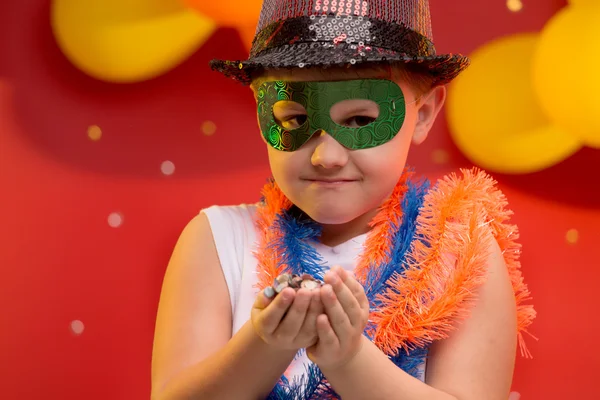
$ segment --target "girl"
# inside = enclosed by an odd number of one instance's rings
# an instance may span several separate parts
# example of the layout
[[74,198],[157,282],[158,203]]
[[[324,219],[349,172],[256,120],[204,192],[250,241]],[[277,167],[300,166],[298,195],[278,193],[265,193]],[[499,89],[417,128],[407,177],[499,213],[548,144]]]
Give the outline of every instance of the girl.
[[[507,223],[506,201],[489,177],[479,171],[463,171],[461,176],[447,176],[431,188],[405,167],[409,147],[424,141],[445,101],[447,83],[467,67],[468,59],[459,55],[436,55],[431,39],[429,8],[426,0],[368,0],[265,0],[250,59],[244,62],[213,61],[213,68],[251,87],[255,94],[260,128],[266,143],[273,179],[264,187],[260,204],[206,208],[188,224],[178,241],[165,276],[156,325],[152,382],[153,399],[320,399],[508,399],[518,341],[527,356],[521,337],[535,316],[532,306],[523,304],[529,294],[519,272],[516,228]],[[323,287],[273,290],[274,280],[283,273],[306,275],[325,282]]]

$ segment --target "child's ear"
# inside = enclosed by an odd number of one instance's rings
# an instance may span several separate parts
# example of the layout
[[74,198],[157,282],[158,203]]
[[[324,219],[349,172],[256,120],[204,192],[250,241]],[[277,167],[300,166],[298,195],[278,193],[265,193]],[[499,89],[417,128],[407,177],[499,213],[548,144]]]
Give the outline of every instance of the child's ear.
[[444,104],[446,97],[446,86],[436,86],[425,95],[419,105],[417,110],[418,114],[415,129],[413,136],[413,144],[420,144],[424,142],[440,111]]

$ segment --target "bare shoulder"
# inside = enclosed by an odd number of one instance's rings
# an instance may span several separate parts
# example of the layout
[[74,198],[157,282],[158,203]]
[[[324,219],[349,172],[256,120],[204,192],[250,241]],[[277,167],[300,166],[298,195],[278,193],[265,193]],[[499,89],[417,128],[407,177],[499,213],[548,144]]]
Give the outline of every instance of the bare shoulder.
[[162,389],[170,379],[185,369],[199,362],[226,344],[231,335],[231,307],[227,285],[220,264],[208,218],[202,213],[190,221],[181,234],[174,249],[166,271],[162,287],[156,322],[152,362],[152,383],[153,391]]
[[517,317],[515,297],[510,278],[501,250],[496,240],[492,240],[487,263],[487,280],[479,289],[477,300],[471,310],[471,315],[467,320],[458,322],[458,327],[449,338],[432,344],[427,365],[426,381],[429,385],[463,399],[475,399],[504,400],[508,398],[513,376],[517,342]]

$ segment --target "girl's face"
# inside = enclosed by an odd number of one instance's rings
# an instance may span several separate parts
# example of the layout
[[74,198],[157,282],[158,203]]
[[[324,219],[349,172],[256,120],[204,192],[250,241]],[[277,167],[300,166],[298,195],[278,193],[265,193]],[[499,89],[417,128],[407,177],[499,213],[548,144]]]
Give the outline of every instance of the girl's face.
[[[349,150],[324,131],[317,132],[296,151],[280,151],[267,144],[270,166],[275,180],[285,195],[298,207],[314,220],[325,225],[335,225],[346,224],[362,216],[366,216],[370,220],[384,200],[391,194],[403,171],[411,142],[420,143],[425,139],[444,101],[445,89],[439,86],[417,99],[418,93],[406,82],[396,81],[402,90],[406,101],[406,114],[404,122],[398,134],[388,142],[375,147],[359,150]],[[347,70],[328,70],[325,78],[322,71],[311,69],[298,69],[283,71],[271,71],[264,81],[335,81],[355,79],[381,78],[381,72],[365,70],[359,76],[349,74]],[[330,110],[332,120],[345,126],[358,127],[373,121],[378,115],[377,105],[367,100],[348,100],[337,104]],[[284,128],[293,129],[301,125],[307,112],[296,104],[276,104],[273,110],[275,117]]]

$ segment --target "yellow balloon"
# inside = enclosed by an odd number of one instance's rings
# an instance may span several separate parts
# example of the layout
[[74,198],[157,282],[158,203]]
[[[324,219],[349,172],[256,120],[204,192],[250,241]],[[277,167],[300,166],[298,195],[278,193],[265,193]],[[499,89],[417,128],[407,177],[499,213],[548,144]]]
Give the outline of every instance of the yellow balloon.
[[63,53],[74,65],[87,74],[97,79],[110,82],[123,83],[137,82],[153,78],[170,70],[190,56],[212,34],[216,27],[215,23],[193,11],[188,9],[177,0],[54,0],[51,9],[51,22],[55,38]]
[[536,102],[531,83],[531,55],[538,41],[538,34],[517,34],[491,42],[479,49],[471,56],[472,62],[471,66],[453,82],[449,89],[447,106],[448,120],[452,137],[459,149],[475,164],[494,172],[517,174],[529,173],[541,170],[560,162],[578,150],[581,146],[577,138],[551,125]]
[[579,137],[585,145],[600,148],[600,75],[599,71],[600,61],[600,2],[593,5],[566,7],[551,19],[541,33],[540,40],[535,52],[533,66],[533,81],[536,94],[543,110],[550,120],[573,135]]
[[577,6],[583,6],[592,5],[596,4],[597,0],[568,0],[568,2],[570,5]]

